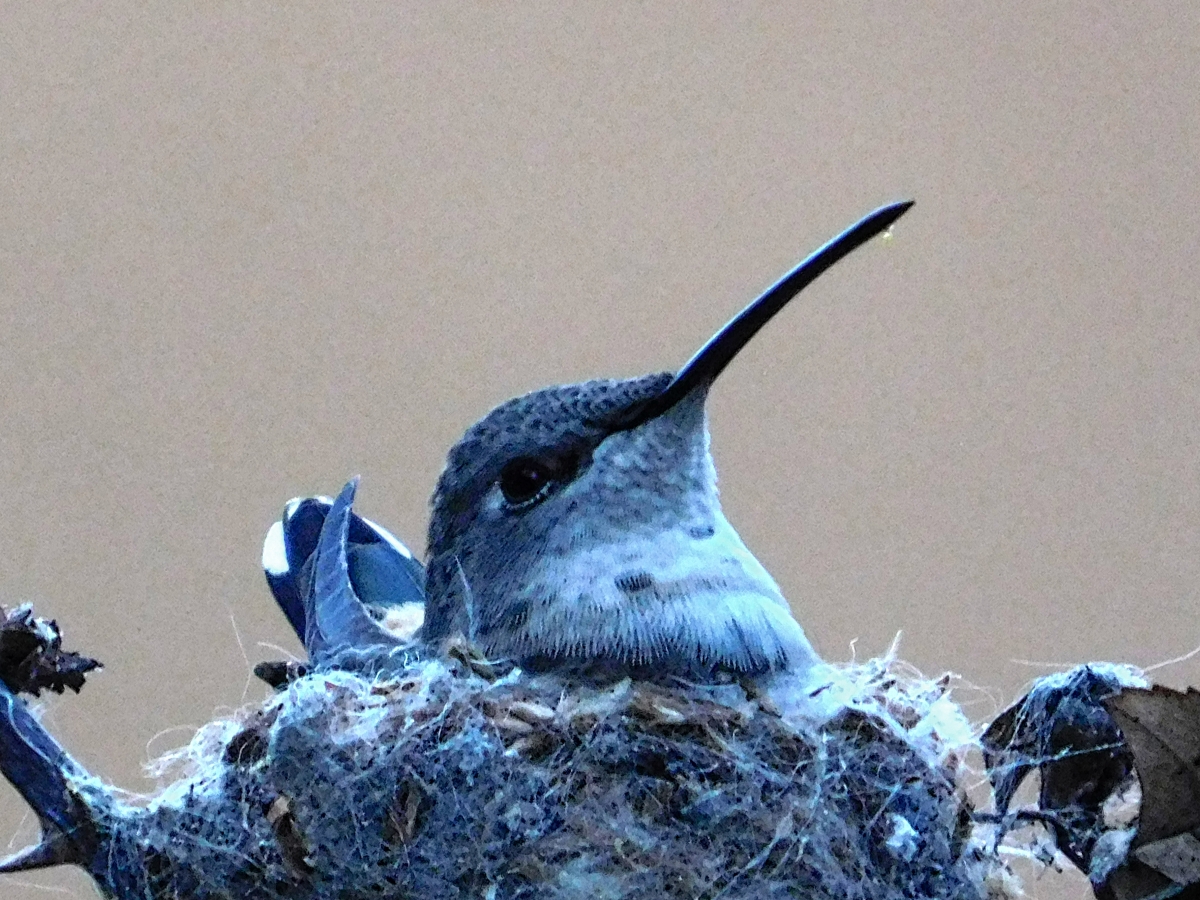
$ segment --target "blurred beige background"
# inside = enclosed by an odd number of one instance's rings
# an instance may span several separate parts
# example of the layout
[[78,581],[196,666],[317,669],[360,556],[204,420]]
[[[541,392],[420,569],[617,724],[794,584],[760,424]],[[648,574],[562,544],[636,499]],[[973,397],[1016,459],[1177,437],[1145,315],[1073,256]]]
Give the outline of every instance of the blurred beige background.
[[[838,267],[770,326],[724,375],[710,403],[714,446],[728,514],[780,582],[818,648],[832,659],[881,653],[903,629],[902,655],[930,673],[951,669],[988,690],[963,693],[980,720],[1049,667],[1102,658],[1152,665],[1200,646],[1200,312],[1200,6],[1191,3],[937,4],[196,4],[4,3],[0,82],[0,485],[0,603],[31,600],[65,627],[69,642],[108,664],[81,695],[45,704],[45,721],[90,769],[131,790],[150,789],[139,768],[215,715],[262,696],[250,665],[298,650],[257,569],[261,536],[291,495],[335,491],[351,473],[364,475],[361,508],[422,550],[427,499],[449,444],[496,401],[545,384],[676,367],[719,325],[805,253],[880,202],[912,195],[919,202],[887,244],[877,242]],[[86,878],[73,871],[0,879],[4,897],[93,896]],[[37,833],[18,795],[0,787],[0,851],[16,849]],[[1160,670],[1167,684],[1200,683],[1196,659]],[[1054,879],[1032,886],[1038,897],[1071,893]]]

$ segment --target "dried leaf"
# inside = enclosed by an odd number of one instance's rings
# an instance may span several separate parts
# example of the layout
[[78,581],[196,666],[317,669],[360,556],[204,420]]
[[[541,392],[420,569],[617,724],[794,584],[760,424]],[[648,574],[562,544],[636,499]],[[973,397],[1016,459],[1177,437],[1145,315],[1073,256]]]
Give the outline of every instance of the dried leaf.
[[0,678],[12,693],[26,693],[37,697],[43,689],[61,694],[68,688],[77,693],[82,689],[87,673],[100,667],[100,662],[62,648],[61,632],[55,621],[35,617],[30,606],[26,603],[7,612],[0,606]]
[[1193,689],[1181,693],[1159,685],[1149,689],[1129,689],[1108,700],[1107,705],[1130,747],[1143,792],[1142,808],[1135,848],[1184,833],[1200,827],[1200,727],[1200,693]]
[[1193,689],[1182,692],[1159,686],[1147,689],[1127,689],[1105,702],[1132,752],[1133,765],[1142,786],[1142,803],[1137,831],[1131,845],[1130,858],[1105,876],[1095,890],[1101,900],[1135,900],[1163,896],[1186,898],[1200,897],[1200,782],[1200,693]]
[[553,721],[555,717],[555,711],[550,707],[540,703],[519,700],[512,702],[509,706],[509,712],[515,717],[532,725],[544,725]]
[[253,670],[254,675],[275,690],[283,690],[291,683],[308,674],[309,666],[296,661],[265,661],[256,664]]

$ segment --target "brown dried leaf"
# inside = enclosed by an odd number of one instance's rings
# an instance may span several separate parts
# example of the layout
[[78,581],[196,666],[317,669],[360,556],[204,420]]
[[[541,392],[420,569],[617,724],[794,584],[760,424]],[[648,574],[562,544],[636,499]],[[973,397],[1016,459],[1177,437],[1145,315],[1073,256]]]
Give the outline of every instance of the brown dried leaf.
[[1141,784],[1142,801],[1137,832],[1131,845],[1130,858],[1106,876],[1095,892],[1105,900],[1142,900],[1151,896],[1200,897],[1200,757],[1200,692],[1190,688],[1184,693],[1157,685],[1148,689],[1128,688],[1104,702],[1122,732],[1133,756],[1133,765]]
[[422,813],[429,805],[428,789],[417,780],[406,780],[400,786],[389,812],[386,837],[390,840],[397,840],[403,844],[407,844],[415,838],[420,830]]
[[532,725],[547,724],[553,721],[555,717],[555,710],[541,703],[517,700],[512,702],[508,708],[511,715]]
[[648,721],[664,725],[680,725],[688,721],[687,706],[684,702],[649,689],[643,688],[635,691],[629,705],[630,712]]
[[14,693],[27,693],[36,697],[43,689],[61,694],[68,688],[78,693],[84,684],[86,674],[100,667],[100,662],[73,652],[63,650],[61,632],[54,620],[48,620],[34,616],[30,605],[25,604],[8,611],[0,605],[0,680]]
[[533,726],[526,722],[504,712],[500,712],[495,715],[490,717],[490,721],[500,730],[514,734],[521,735],[527,735],[533,731]]
[[499,668],[491,661],[487,659],[479,648],[465,640],[462,636],[456,636],[448,641],[444,650],[445,655],[462,663],[471,672],[488,681],[494,681],[502,674]]
[[299,827],[292,809],[292,799],[280,793],[269,807],[266,816],[275,833],[277,846],[284,864],[298,879],[307,879],[314,871],[307,842]]
[[1193,688],[1181,693],[1158,685],[1149,689],[1128,689],[1108,700],[1106,704],[1130,747],[1143,793],[1142,809],[1135,848],[1200,828],[1200,693]]

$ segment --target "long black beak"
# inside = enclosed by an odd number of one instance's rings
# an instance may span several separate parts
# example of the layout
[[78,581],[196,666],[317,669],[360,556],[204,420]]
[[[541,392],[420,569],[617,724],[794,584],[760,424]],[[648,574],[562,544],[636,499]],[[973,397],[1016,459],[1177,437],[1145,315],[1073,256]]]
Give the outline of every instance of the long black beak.
[[663,414],[696,389],[711,384],[738,353],[767,322],[801,291],[836,263],[878,234],[886,231],[913,205],[914,201],[900,201],[877,209],[829,241],[806,258],[729,322],[700,349],[683,367],[662,392],[622,424],[622,429],[633,428]]

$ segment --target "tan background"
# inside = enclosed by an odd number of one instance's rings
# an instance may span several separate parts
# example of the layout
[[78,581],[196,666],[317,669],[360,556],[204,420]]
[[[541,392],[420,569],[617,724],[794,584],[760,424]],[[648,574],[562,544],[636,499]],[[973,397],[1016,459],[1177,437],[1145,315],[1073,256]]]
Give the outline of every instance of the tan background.
[[[910,195],[919,201],[890,242],[857,253],[778,319],[728,371],[711,401],[713,441],[729,516],[779,580],[817,646],[830,658],[879,653],[902,628],[904,656],[931,673],[951,668],[990,691],[963,694],[981,719],[1047,666],[1102,658],[1154,664],[1200,645],[1200,416],[1200,312],[1200,6],[1194,3],[838,4],[361,4],[202,4],[77,4],[3,3],[0,67],[0,602],[32,601],[108,667],[81,696],[46,704],[48,725],[89,768],[129,789],[149,789],[138,767],[218,713],[262,696],[249,665],[297,649],[257,570],[261,535],[291,495],[335,491],[349,474],[363,473],[362,508],[421,550],[428,495],[449,444],[496,401],[550,383],[678,367],[716,327],[803,254],[879,202]],[[85,877],[71,871],[0,880],[4,897],[92,896]],[[0,850],[25,844],[36,831],[16,793],[0,788]],[[1160,672],[1169,684],[1200,683],[1195,659]],[[1062,896],[1061,882],[1042,882],[1036,895]]]

